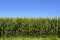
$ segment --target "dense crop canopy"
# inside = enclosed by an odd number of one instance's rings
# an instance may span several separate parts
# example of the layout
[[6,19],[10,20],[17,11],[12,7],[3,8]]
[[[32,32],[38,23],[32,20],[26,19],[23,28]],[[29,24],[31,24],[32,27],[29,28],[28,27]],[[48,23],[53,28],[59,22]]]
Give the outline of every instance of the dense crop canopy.
[[60,18],[0,18],[0,36],[17,36],[30,37],[39,37],[45,35],[45,36],[50,35],[54,36],[55,35],[59,36],[60,34]]

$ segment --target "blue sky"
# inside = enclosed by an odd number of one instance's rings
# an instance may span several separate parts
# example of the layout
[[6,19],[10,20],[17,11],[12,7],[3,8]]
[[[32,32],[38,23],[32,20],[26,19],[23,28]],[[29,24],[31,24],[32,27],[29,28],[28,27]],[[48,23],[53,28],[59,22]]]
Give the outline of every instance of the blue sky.
[[60,0],[0,0],[0,17],[60,17]]

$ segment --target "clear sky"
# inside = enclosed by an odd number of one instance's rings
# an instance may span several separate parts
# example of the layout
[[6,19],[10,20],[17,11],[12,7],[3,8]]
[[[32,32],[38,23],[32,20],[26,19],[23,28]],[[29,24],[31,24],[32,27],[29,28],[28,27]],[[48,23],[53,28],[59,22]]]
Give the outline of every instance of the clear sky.
[[7,17],[60,17],[60,0],[0,0],[0,17],[4,17],[2,16]]

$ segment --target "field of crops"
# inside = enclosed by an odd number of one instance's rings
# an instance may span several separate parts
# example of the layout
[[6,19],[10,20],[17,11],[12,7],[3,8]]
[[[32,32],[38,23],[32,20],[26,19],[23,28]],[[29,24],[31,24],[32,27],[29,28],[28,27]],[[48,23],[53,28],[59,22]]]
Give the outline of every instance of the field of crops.
[[[54,36],[60,37],[59,35],[60,35],[60,18],[0,18],[0,38],[1,40],[5,40],[5,38],[4,37],[30,37],[30,38],[26,38],[26,40],[38,40],[41,39],[41,40],[46,40],[45,37],[52,36],[54,37]],[[18,40],[19,39],[20,40],[21,38],[17,38],[15,39],[15,38],[13,38],[13,40]],[[50,40],[51,39],[51,40],[55,40],[55,38],[52,39],[51,38],[46,38]],[[12,40],[12,38],[8,38],[9,39]],[[23,38],[22,40],[25,40],[25,38]],[[36,37],[36,39],[32,37]],[[43,37],[43,38],[39,38],[39,37]],[[31,39],[31,38],[33,38],[33,39]],[[7,38],[6,39],[7,39]],[[38,38],[38,39],[37,38]],[[59,38],[58,38],[59,39]]]

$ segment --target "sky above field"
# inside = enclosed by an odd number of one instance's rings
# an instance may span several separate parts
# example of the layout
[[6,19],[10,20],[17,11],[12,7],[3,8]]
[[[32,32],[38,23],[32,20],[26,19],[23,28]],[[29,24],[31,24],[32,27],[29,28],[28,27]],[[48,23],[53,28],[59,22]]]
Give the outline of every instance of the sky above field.
[[0,17],[60,17],[60,0],[0,0]]

